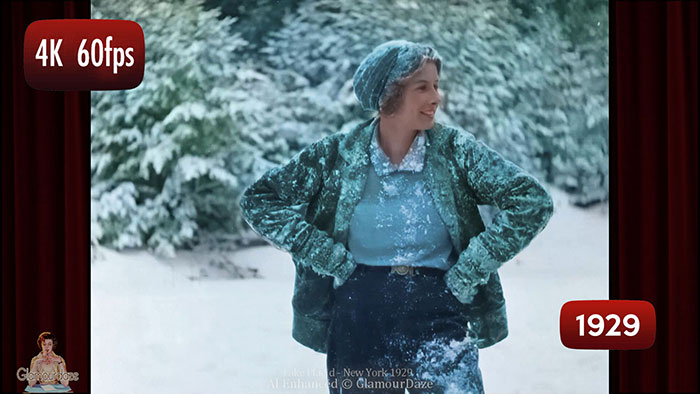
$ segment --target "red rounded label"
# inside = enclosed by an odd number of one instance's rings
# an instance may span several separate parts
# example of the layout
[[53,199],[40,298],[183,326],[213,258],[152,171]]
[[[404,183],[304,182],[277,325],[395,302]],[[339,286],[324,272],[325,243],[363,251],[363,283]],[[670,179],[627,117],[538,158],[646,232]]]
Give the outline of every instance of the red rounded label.
[[560,335],[562,344],[568,348],[579,349],[601,349],[614,350],[647,349],[653,345],[655,338],[656,317],[653,305],[647,301],[625,300],[594,300],[590,301],[571,301],[564,304],[561,309],[560,316]]
[[61,19],[59,20],[41,20],[31,23],[26,30],[24,40],[24,67],[25,79],[32,88],[42,90],[107,90],[130,89],[139,85],[143,79],[145,55],[144,32],[136,22],[123,20]]

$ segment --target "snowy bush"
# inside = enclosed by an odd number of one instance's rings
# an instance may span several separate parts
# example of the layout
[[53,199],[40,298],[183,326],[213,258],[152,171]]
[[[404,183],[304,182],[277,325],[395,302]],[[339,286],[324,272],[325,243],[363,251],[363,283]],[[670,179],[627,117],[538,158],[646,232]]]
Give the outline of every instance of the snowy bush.
[[93,1],[93,19],[134,19],[143,29],[146,42],[146,61],[143,82],[134,90],[92,92],[92,132],[91,157],[93,228],[97,230],[96,241],[118,248],[146,246],[160,254],[172,256],[176,248],[192,246],[201,234],[213,232],[234,233],[244,228],[237,202],[247,179],[241,180],[255,164],[254,150],[242,135],[242,126],[249,104],[243,82],[249,72],[240,61],[237,52],[247,44],[239,36],[230,34],[231,18],[218,19],[218,10],[204,11],[200,1],[186,0],[173,1]]

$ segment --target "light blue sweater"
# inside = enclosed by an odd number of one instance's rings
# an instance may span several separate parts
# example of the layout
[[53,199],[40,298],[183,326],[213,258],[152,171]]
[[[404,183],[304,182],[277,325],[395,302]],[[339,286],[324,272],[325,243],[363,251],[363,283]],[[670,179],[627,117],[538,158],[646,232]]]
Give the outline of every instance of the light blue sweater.
[[458,255],[451,244],[448,231],[435,207],[429,190],[423,179],[424,173],[425,136],[423,131],[417,134],[408,152],[400,164],[394,165],[378,144],[378,129],[375,127],[370,146],[370,158],[373,165],[369,166],[367,182],[360,202],[356,206],[350,224],[348,236],[348,248],[358,263],[377,266],[404,265],[433,267],[447,270],[457,261]]

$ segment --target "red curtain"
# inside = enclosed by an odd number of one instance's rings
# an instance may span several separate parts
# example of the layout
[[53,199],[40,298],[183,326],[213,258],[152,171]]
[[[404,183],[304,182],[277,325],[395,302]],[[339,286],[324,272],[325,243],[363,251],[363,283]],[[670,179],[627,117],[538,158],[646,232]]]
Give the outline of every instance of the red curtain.
[[698,121],[697,2],[618,1],[611,4],[611,84],[611,250],[610,297],[617,299],[638,299],[650,301],[655,307],[657,315],[656,342],[651,349],[640,351],[612,351],[610,359],[610,392],[697,392],[698,320],[698,247],[698,174],[697,149]]
[[90,290],[89,258],[90,122],[90,92],[51,92],[34,90],[26,84],[23,72],[23,34],[31,22],[42,19],[90,18],[90,5],[89,1],[71,2],[37,1],[26,2],[2,1],[2,301],[2,392],[22,392],[27,384],[16,379],[18,367],[29,367],[30,359],[39,352],[36,341],[42,331],[52,331],[57,337],[58,345],[55,351],[66,360],[68,372],[79,372],[79,380],[70,384],[75,392],[88,392],[90,385],[90,365],[89,352],[90,330],[89,302]]

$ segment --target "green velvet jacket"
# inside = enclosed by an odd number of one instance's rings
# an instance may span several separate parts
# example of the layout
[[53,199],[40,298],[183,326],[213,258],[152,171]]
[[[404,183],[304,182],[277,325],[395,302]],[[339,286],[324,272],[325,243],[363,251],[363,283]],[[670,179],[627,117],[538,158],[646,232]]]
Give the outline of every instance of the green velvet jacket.
[[[460,253],[457,263],[446,272],[444,279],[448,288],[464,304],[463,315],[481,348],[495,344],[508,335],[505,304],[497,269],[523,249],[545,226],[553,212],[552,198],[538,181],[463,130],[435,123],[433,128],[426,131],[425,178],[438,212],[446,225],[453,245]],[[286,164],[268,171],[242,194],[240,202],[243,217],[254,231],[271,242],[274,246],[291,254],[296,268],[295,284],[292,302],[294,314],[292,337],[301,344],[322,353],[326,353],[333,298],[334,276],[342,282],[352,274],[357,263],[347,248],[349,223],[355,207],[361,198],[370,163],[369,154],[370,139],[378,117],[361,123],[348,132],[332,134],[306,147]],[[485,228],[476,204],[497,206],[500,211],[489,226]],[[295,206],[308,203],[305,217]]]

